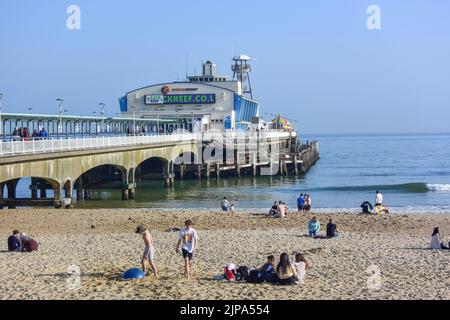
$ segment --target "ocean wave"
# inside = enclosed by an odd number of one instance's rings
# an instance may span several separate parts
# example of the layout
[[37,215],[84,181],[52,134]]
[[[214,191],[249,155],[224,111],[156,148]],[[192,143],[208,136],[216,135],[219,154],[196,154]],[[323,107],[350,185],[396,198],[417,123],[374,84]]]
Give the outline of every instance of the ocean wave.
[[310,189],[313,191],[349,191],[347,192],[356,191],[371,191],[380,190],[381,192],[385,191],[394,192],[419,193],[424,193],[437,191],[446,192],[450,192],[450,184],[439,184],[423,183],[406,183],[402,184],[382,185],[376,185],[354,186],[342,186],[322,187]]
[[450,184],[426,184],[427,189],[430,191],[450,192]]

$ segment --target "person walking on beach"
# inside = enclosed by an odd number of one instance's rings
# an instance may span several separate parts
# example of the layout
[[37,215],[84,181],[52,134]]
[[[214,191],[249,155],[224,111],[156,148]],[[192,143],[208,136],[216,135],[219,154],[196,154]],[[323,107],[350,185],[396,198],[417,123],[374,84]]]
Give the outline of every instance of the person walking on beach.
[[313,217],[309,222],[308,224],[308,228],[309,236],[312,237],[317,237],[319,236],[320,228],[320,223],[317,217]]
[[223,211],[226,212],[230,210],[230,204],[228,200],[227,201],[227,197],[224,197],[222,201],[221,202],[221,206]]
[[303,212],[304,209],[305,199],[303,194],[301,194],[297,200],[298,212]]
[[146,273],[147,275],[147,265],[150,265],[151,268],[155,277],[159,276],[158,275],[156,266],[154,262],[154,257],[155,251],[152,237],[149,230],[148,230],[143,226],[141,225],[137,227],[136,232],[142,236],[145,246],[143,257],[141,262],[142,264],[142,269],[145,275]]
[[375,206],[381,206],[383,203],[383,196],[378,189],[376,192],[375,202]]
[[180,229],[179,237],[176,248],[177,255],[180,251],[180,246],[181,244],[182,253],[184,261],[185,275],[188,280],[191,278],[191,271],[193,256],[197,246],[199,238],[197,233],[195,229],[191,227],[193,221],[189,220],[185,220],[185,226],[181,231]]

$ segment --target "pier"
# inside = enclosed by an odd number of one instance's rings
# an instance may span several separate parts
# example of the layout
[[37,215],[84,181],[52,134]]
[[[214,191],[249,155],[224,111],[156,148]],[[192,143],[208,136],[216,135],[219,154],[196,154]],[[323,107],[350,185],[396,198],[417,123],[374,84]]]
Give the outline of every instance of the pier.
[[[244,134],[202,133],[190,133],[166,135],[131,135],[39,140],[2,141],[0,147],[0,208],[32,207],[45,206],[43,207],[70,208],[78,201],[88,201],[92,199],[91,189],[106,182],[110,183],[122,191],[122,200],[126,201],[134,199],[137,191],[137,181],[144,179],[156,179],[161,181],[161,188],[172,188],[176,179],[218,179],[234,177],[270,175],[304,175],[319,158],[318,141],[301,145],[295,132],[272,130],[261,132],[248,132]],[[26,177],[31,179],[30,196],[26,198],[17,198],[16,190],[19,180]]]

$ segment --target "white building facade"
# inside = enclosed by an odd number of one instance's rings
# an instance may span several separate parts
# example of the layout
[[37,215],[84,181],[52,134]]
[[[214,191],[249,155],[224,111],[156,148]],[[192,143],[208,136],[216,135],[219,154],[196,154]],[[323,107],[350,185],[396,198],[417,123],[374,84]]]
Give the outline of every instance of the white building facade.
[[187,81],[156,84],[131,91],[120,99],[121,116],[127,118],[150,119],[173,119],[176,128],[181,128],[193,132],[202,132],[212,130],[222,131],[227,130],[247,130],[253,118],[259,116],[259,103],[243,95],[244,90],[242,81],[216,75],[216,65],[210,61],[203,64],[202,75],[198,76],[190,76]]

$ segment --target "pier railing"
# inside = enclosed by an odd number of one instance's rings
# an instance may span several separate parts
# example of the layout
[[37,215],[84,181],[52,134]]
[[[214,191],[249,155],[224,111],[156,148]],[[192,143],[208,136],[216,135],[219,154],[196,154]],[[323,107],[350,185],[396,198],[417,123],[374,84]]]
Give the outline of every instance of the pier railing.
[[109,136],[94,138],[87,138],[77,139],[79,138],[38,140],[0,142],[0,156],[10,156],[41,153],[47,153],[71,151],[94,149],[112,148],[137,145],[150,144],[177,143],[201,139],[201,135],[192,133],[190,134],[164,135],[144,136]]
[[[82,138],[38,139],[15,141],[6,141],[0,142],[0,157],[25,155],[30,154],[37,154],[83,150],[113,148],[140,145],[175,143],[181,143],[189,141],[198,142],[212,141],[216,138],[218,133],[213,134],[209,133],[187,133],[160,135],[144,135],[140,136],[136,135],[128,136],[108,136],[88,138]],[[285,132],[268,131],[264,135],[265,138],[274,139],[291,138],[293,133]],[[246,135],[239,135],[240,138],[244,138],[255,137],[251,132]],[[229,137],[236,139],[239,137],[233,133]],[[258,139],[262,136],[258,134]]]

